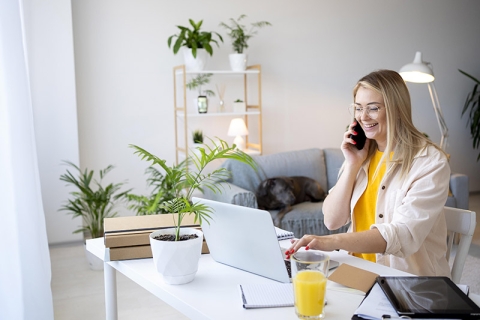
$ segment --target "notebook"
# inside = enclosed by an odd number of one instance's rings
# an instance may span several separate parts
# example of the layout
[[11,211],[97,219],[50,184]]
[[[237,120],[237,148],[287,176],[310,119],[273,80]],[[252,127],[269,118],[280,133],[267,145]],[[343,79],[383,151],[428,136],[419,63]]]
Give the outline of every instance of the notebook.
[[270,213],[267,211],[193,197],[193,204],[198,202],[208,206],[213,209],[212,218],[209,222],[203,221],[201,226],[212,257],[217,262],[249,272],[284,283],[289,283],[290,280]]

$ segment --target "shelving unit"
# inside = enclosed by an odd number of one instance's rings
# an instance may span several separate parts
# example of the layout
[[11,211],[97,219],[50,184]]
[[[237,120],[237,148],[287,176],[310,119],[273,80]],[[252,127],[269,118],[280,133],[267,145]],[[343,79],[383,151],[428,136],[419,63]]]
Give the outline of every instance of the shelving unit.
[[[261,66],[257,65],[249,66],[245,71],[241,72],[226,70],[218,70],[186,71],[184,64],[173,68],[174,96],[175,139],[176,159],[176,163],[179,163],[180,156],[188,154],[189,147],[192,143],[188,131],[188,125],[189,119],[211,119],[216,116],[220,119],[242,117],[251,133],[245,137],[246,147],[245,152],[251,154],[262,154],[262,120],[261,85]],[[187,90],[186,86],[187,80],[187,75],[210,74],[221,76],[224,75],[239,76],[243,76],[243,100],[246,104],[246,112],[241,113],[227,112],[208,112],[204,114],[189,112],[187,101]],[[249,101],[248,83],[252,78],[256,78],[258,84],[256,104],[250,104]],[[249,125],[249,119],[253,121],[252,117],[257,117],[257,124],[255,134],[255,139],[251,136],[252,131]],[[183,137],[179,138],[182,133],[179,128],[179,123],[183,123]],[[249,141],[249,135],[251,140],[255,140],[256,143]]]

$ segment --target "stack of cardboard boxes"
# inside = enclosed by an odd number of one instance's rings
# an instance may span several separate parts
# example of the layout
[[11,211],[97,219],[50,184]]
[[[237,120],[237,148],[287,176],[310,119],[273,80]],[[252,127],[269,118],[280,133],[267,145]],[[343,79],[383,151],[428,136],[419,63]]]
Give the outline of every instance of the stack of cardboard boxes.
[[[176,224],[177,214],[160,214],[156,215],[133,216],[108,218],[104,219],[104,239],[105,247],[108,248],[110,261],[144,258],[152,258],[149,235],[153,232],[160,229],[171,228]],[[185,215],[182,221],[181,227],[191,227],[201,229],[199,224],[194,222],[194,215]],[[205,240],[202,249],[202,253],[209,253]]]

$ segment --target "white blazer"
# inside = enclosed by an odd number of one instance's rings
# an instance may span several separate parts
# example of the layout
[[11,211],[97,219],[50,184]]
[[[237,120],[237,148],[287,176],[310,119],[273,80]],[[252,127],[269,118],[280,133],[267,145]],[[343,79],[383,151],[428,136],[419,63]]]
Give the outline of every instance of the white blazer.
[[[421,151],[416,155],[411,168],[404,180],[400,180],[400,165],[395,165],[387,171],[379,187],[377,201],[375,223],[370,228],[377,228],[387,243],[385,253],[376,255],[378,263],[420,276],[450,276],[450,270],[446,257],[447,243],[446,245],[447,229],[443,208],[448,197],[450,174],[450,167],[447,159],[444,154],[431,145]],[[353,220],[353,209],[358,200],[365,190],[367,185],[369,163],[367,163],[359,170],[351,199],[351,220]],[[352,232],[354,227],[352,223],[348,232]]]

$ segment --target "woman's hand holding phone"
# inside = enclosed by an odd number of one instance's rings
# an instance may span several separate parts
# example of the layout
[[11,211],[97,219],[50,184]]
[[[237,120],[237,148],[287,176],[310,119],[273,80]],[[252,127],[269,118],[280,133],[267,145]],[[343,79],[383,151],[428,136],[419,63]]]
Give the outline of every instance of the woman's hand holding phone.
[[366,140],[367,139],[364,131],[360,124],[359,124],[357,120],[356,123],[352,128],[352,130],[356,132],[356,135],[352,134],[350,136],[351,139],[355,141],[355,145],[358,150],[362,150],[364,148]]

